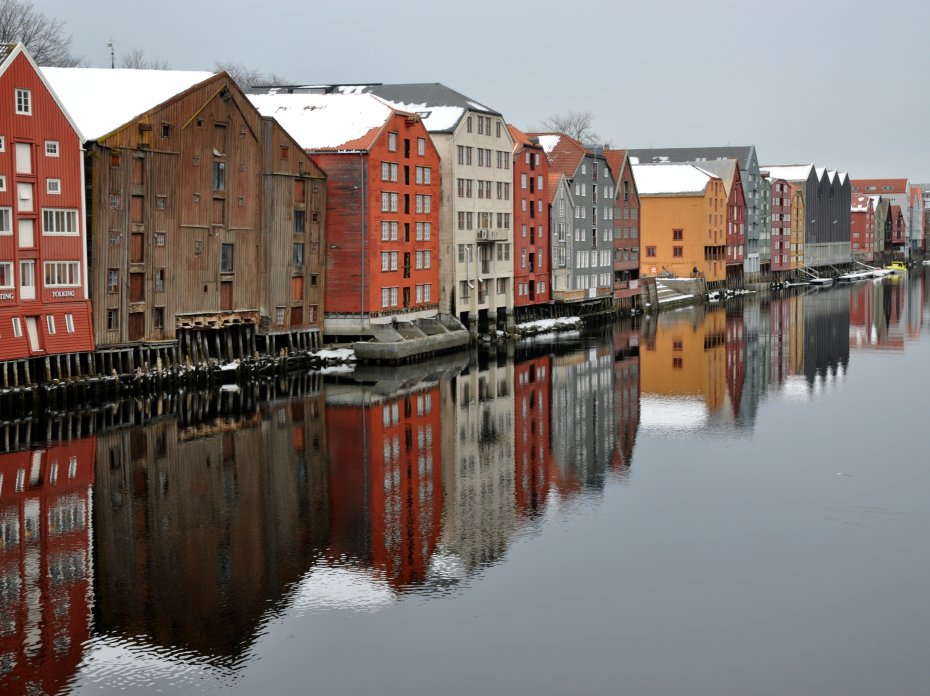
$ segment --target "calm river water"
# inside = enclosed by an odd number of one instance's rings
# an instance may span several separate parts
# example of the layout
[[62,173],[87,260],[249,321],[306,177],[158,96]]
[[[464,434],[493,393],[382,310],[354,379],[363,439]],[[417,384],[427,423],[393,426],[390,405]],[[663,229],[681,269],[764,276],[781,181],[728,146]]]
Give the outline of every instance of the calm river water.
[[0,459],[0,694],[66,693],[413,694],[930,694],[930,598],[928,423],[930,284],[920,268],[907,278],[675,311],[652,320],[525,342],[509,354],[463,354],[397,370],[345,369],[242,389],[120,404],[88,414],[3,426]]

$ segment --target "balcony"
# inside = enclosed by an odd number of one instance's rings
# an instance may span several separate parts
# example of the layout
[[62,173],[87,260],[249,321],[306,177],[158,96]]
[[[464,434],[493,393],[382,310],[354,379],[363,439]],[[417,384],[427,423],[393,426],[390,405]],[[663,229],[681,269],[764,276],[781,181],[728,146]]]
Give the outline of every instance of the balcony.
[[477,229],[476,238],[479,243],[502,242],[508,241],[508,230],[492,229]]
[[491,260],[480,260],[480,273],[483,275],[491,275]]

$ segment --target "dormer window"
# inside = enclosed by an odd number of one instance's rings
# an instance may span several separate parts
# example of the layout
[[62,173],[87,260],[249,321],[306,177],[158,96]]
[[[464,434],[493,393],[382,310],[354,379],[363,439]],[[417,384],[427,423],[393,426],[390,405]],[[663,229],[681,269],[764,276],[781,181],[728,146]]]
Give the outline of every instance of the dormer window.
[[31,104],[31,89],[15,89],[16,109],[16,113],[22,115],[32,115]]

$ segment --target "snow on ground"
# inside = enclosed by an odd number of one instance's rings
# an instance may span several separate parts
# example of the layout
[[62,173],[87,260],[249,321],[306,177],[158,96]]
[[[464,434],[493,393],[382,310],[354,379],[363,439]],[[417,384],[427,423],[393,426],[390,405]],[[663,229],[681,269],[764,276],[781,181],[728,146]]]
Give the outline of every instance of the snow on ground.
[[680,294],[671,296],[664,297],[659,299],[659,303],[662,303],[676,301],[693,298],[695,296],[692,294]]
[[580,317],[575,316],[566,318],[552,319],[545,319],[518,324],[516,328],[525,333],[539,333],[552,331],[573,330],[577,329],[582,322]]
[[349,348],[338,348],[334,349],[321,349],[313,354],[325,361],[355,362],[356,358],[355,351]]

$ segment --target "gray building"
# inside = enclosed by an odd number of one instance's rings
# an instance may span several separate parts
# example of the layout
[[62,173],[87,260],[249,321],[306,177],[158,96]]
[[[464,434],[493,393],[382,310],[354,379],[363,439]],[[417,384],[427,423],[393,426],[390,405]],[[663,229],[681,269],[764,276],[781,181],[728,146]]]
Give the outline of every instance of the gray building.
[[628,156],[637,158],[639,163],[645,164],[657,162],[698,163],[724,159],[734,159],[738,161],[746,203],[745,216],[745,226],[746,246],[744,256],[744,270],[747,280],[753,279],[760,272],[763,249],[763,238],[768,242],[771,224],[769,210],[765,203],[768,184],[761,179],[758,157],[754,145],[747,146],[629,149]]
[[817,167],[812,164],[798,165],[763,165],[762,170],[769,173],[770,177],[784,180],[800,186],[803,190],[806,218],[805,222],[804,265],[812,268],[851,263],[851,232],[850,227],[851,187],[849,178],[846,173]]
[[[571,285],[563,291],[553,286],[552,300],[568,302],[613,298],[613,244],[615,181],[609,166],[601,151],[589,149],[573,138],[560,133],[534,133],[527,136],[542,147],[549,162],[550,174],[563,174],[570,190],[573,215],[571,229],[571,255],[566,258],[566,266],[559,269],[570,272],[561,274]],[[558,237],[558,220],[551,220],[553,237]],[[560,257],[555,256],[553,267],[558,267]]]

